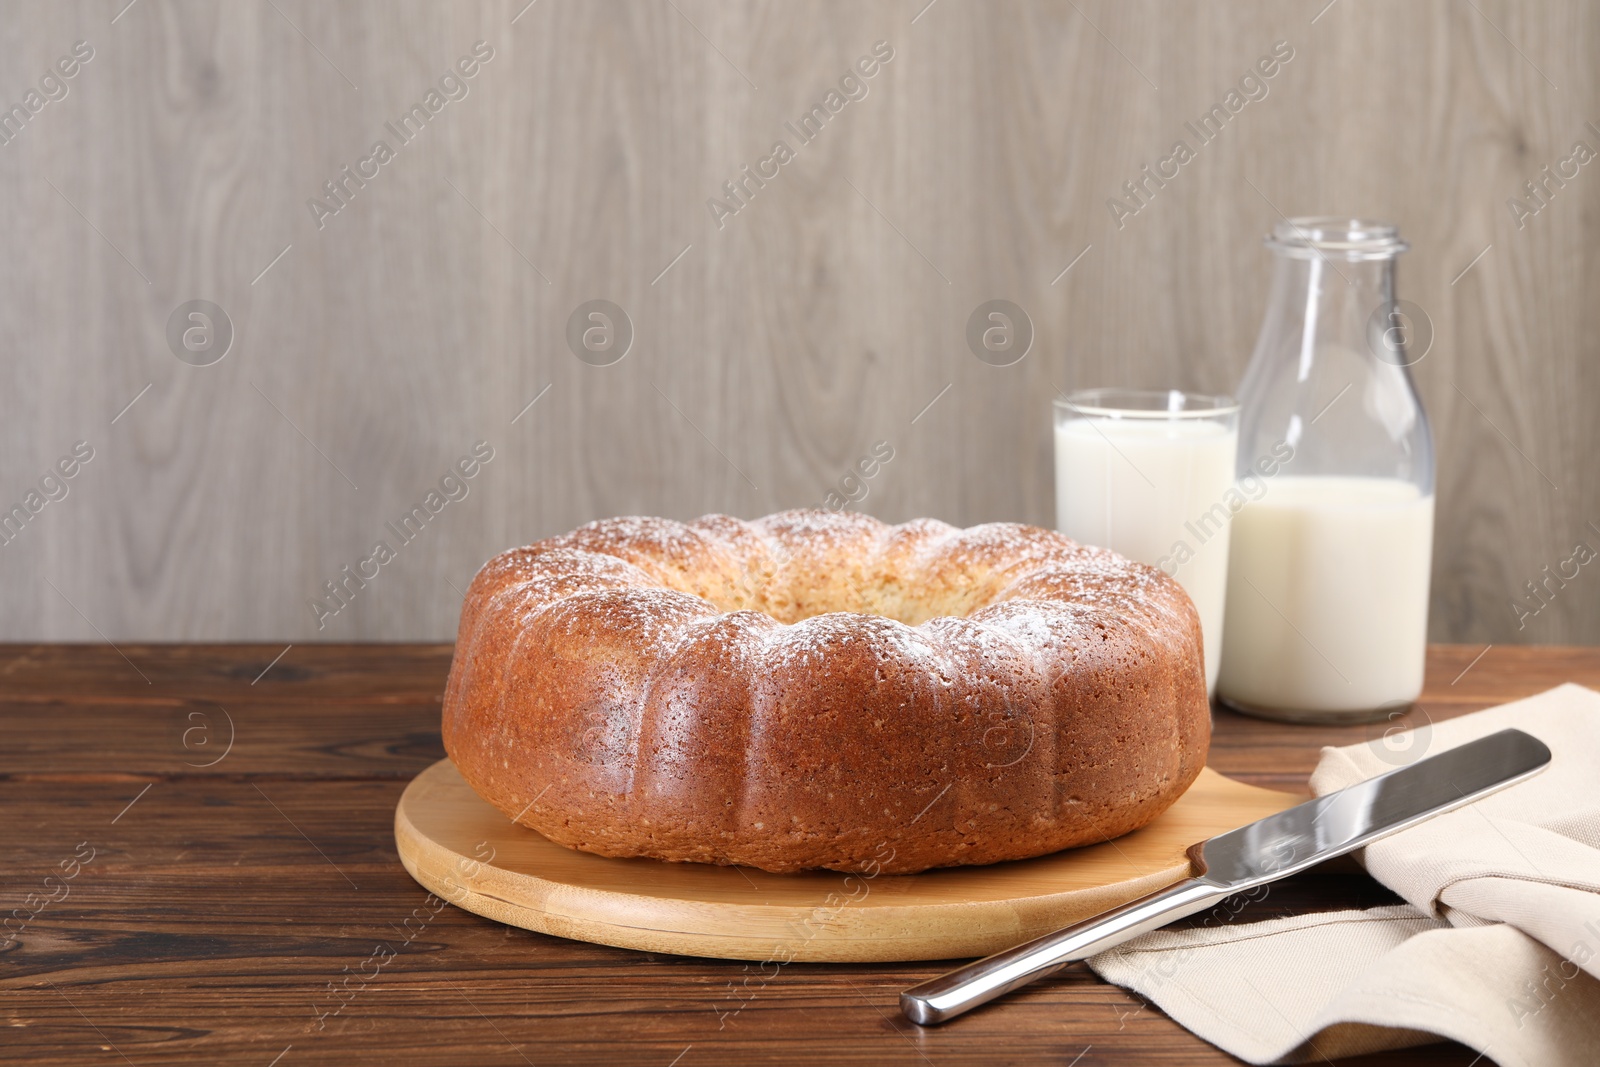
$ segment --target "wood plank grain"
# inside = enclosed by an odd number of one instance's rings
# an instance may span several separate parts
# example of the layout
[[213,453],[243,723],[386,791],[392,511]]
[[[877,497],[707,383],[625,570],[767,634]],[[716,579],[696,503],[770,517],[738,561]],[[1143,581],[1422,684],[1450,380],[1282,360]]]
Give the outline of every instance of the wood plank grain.
[[[639,1063],[814,1063],[1223,1064],[1235,1062],[1181,1030],[1158,1010],[1076,968],[935,1032],[914,1029],[893,1010],[897,991],[940,971],[938,964],[744,966],[607,948],[519,931],[446,906],[436,912],[394,854],[391,819],[408,767],[427,764],[449,647],[313,646],[267,697],[249,682],[282,646],[124,647],[155,681],[148,687],[110,647],[0,646],[8,688],[0,708],[0,914],[57,891],[46,879],[86,840],[96,851],[59,900],[46,903],[0,951],[7,1053],[31,1063],[214,1062],[309,1063],[375,1059],[404,1064]],[[1594,650],[1517,648],[1454,646],[1431,649],[1424,710],[1442,718],[1570,681],[1600,685],[1600,657]],[[1361,739],[1348,730],[1273,725],[1220,712],[1212,765],[1238,777],[1287,788],[1301,786],[1320,745]],[[1281,882],[1232,921],[1393,902],[1394,897],[1349,863]],[[167,749],[181,712],[212,702],[238,710],[247,729],[217,768],[188,768]],[[1443,1043],[1348,1063],[1470,1065],[1474,1053]],[[342,1009],[327,988],[357,973]],[[382,742],[386,715],[394,745]]]
[[[102,0],[16,0],[0,29],[0,102],[13,103],[77,40],[96,54],[0,153],[1,256],[0,509],[16,504],[78,439],[95,448],[95,459],[0,552],[0,639],[450,639],[464,585],[490,554],[611,514],[757,514],[817,502],[877,439],[896,449],[860,507],[887,519],[1053,522],[1048,398],[1058,389],[1107,383],[1230,391],[1242,375],[1265,302],[1269,259],[1257,240],[1284,212],[1362,212],[1396,220],[1416,247],[1401,263],[1401,294],[1428,311],[1436,341],[1415,372],[1436,432],[1440,462],[1431,634],[1442,641],[1600,643],[1600,605],[1588,567],[1530,619],[1510,606],[1581,541],[1600,548],[1600,437],[1594,258],[1600,187],[1586,167],[1520,222],[1506,203],[1595,132],[1600,23],[1583,4],[1258,0],[1236,3],[1009,0],[988,4],[906,2],[538,4],[509,0],[240,4],[148,0],[108,14]],[[1295,57],[1212,143],[1119,225],[1106,205],[1280,39]],[[332,618],[309,607],[480,439],[495,459]],[[963,341],[967,316],[996,296],[1024,306],[1036,332],[1032,353],[1011,368],[981,364]],[[201,297],[223,306],[236,332],[232,351],[214,366],[185,366],[168,351],[167,320],[180,303]],[[593,367],[568,350],[568,316],[596,297],[626,309],[636,337],[621,363]],[[407,143],[386,130],[481,39],[494,57]],[[786,130],[881,39],[895,56],[805,144]],[[706,204],[783,138],[796,156],[719,226]],[[384,138],[396,157],[358,185],[342,176]],[[347,202],[319,221],[307,205],[339,178]]]
[[441,696],[453,646],[446,644],[388,644],[363,646],[361,657],[352,660],[350,645],[321,644],[254,646],[230,644],[158,645],[120,643],[115,649],[105,644],[0,644],[0,699],[23,701],[33,699],[66,700],[115,698],[127,704],[173,698],[241,702],[326,697],[346,702],[434,701]]

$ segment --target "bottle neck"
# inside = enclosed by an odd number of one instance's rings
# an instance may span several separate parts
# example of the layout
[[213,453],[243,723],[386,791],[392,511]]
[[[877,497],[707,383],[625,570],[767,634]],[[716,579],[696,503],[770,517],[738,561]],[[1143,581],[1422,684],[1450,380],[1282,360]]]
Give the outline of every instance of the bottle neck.
[[1251,363],[1237,394],[1241,405],[1239,448],[1240,472],[1263,456],[1289,450],[1294,458],[1287,471],[1294,476],[1336,475],[1409,481],[1425,495],[1433,491],[1432,438],[1407,365],[1427,350],[1411,339],[1395,304],[1395,265],[1393,256],[1346,257],[1279,253],[1269,302]]
[[[1331,343],[1358,350],[1376,362],[1381,356],[1375,345],[1381,341],[1386,310],[1391,307],[1395,290],[1395,262],[1393,258],[1354,261],[1322,256],[1300,258],[1279,254],[1268,316],[1283,315],[1282,327],[1297,334],[1300,342],[1294,347],[1298,380],[1309,379],[1319,355]],[[1362,338],[1372,342],[1357,345]]]

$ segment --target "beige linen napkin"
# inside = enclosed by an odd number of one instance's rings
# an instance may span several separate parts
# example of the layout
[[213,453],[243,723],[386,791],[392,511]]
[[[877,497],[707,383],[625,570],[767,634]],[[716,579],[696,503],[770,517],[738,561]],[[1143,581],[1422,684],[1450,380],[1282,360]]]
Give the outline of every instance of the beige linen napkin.
[[1317,1061],[1450,1038],[1469,1045],[1503,1067],[1600,1064],[1600,693],[1570,683],[1536,696],[1369,744],[1326,749],[1310,783],[1318,796],[1513,725],[1539,738],[1553,750],[1552,765],[1530,780],[1366,848],[1362,860],[1371,874],[1409,903],[1363,911],[1330,912],[1252,924],[1230,924],[1227,906],[1199,918],[1199,929],[1158,931],[1089,960],[1101,977],[1139,993],[1193,1032],[1244,1060],[1259,1064]]

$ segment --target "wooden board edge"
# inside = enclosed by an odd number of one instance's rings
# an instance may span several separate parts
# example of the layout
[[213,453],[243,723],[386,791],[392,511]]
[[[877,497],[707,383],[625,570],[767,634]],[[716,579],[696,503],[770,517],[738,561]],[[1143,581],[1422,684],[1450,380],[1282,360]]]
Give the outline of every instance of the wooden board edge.
[[[448,902],[485,918],[545,934],[635,950],[727,959],[787,962],[897,962],[982,956],[1099,913],[1179,880],[1189,872],[1186,862],[1099,891],[1091,889],[998,901],[862,906],[871,896],[869,879],[860,880],[866,891],[859,900],[805,913],[783,904],[716,905],[570,886],[526,874],[517,875],[519,896],[533,891],[534,905],[515,902],[495,890],[495,881],[513,877],[423,836],[407,818],[404,793],[396,808],[394,831],[397,849],[408,873],[420,884]],[[1215,786],[1270,810],[1282,810],[1301,798],[1235,781],[1206,768],[1218,780]],[[716,913],[731,909],[773,933],[760,935],[716,933]],[[983,931],[974,933],[961,921],[977,908],[992,913]],[[449,760],[440,760],[409,783],[405,794]],[[884,938],[876,930],[897,925],[904,933]]]
[[[967,958],[987,955],[1065,926],[1177,881],[1188,872],[1184,866],[1100,892],[1079,891],[1069,903],[1054,897],[1031,898],[1002,905],[920,905],[904,921],[902,936],[862,936],[846,904],[817,924],[815,935],[765,937],[714,932],[706,915],[694,916],[673,908],[653,908],[655,923],[640,913],[639,898],[603,891],[586,891],[584,895],[614,898],[611,908],[594,900],[575,900],[563,885],[543,901],[546,907],[531,907],[448,878],[402,854],[406,870],[422,886],[453,905],[490,920],[549,935],[637,951],[733,960],[776,963],[901,962]],[[957,913],[967,908],[1012,908],[1028,916],[1024,920],[976,933],[963,930]],[[748,909],[790,913],[792,909],[752,905]],[[874,926],[884,923],[882,914],[870,918]],[[682,930],[674,918],[696,928]]]

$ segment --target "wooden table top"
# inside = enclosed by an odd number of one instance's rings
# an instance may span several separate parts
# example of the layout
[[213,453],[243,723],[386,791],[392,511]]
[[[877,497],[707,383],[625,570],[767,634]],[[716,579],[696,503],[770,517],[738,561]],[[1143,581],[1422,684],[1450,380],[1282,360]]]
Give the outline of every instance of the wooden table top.
[[[921,1031],[897,1014],[897,992],[946,968],[933,964],[767,966],[644,954],[551,938],[499,925],[448,906],[435,913],[396,859],[392,810],[406,782],[440,756],[439,701],[452,650],[438,645],[126,646],[0,646],[0,910],[0,979],[5,1015],[0,1057],[38,1064],[221,1063],[290,1067],[313,1063],[493,1064],[620,1063],[688,1067],[711,1063],[1223,1064],[1237,1062],[1179,1028],[1160,1011],[1078,967],[944,1027]],[[1433,647],[1424,699],[1404,721],[1439,720],[1573,681],[1600,688],[1600,649],[1495,647]],[[1211,766],[1246,781],[1301,793],[1320,747],[1374,737],[1374,727],[1296,727],[1258,722],[1219,710]],[[1394,900],[1356,868],[1326,869],[1282,883],[1237,921]],[[1474,1053],[1444,1044],[1349,1064],[1470,1064]]]

